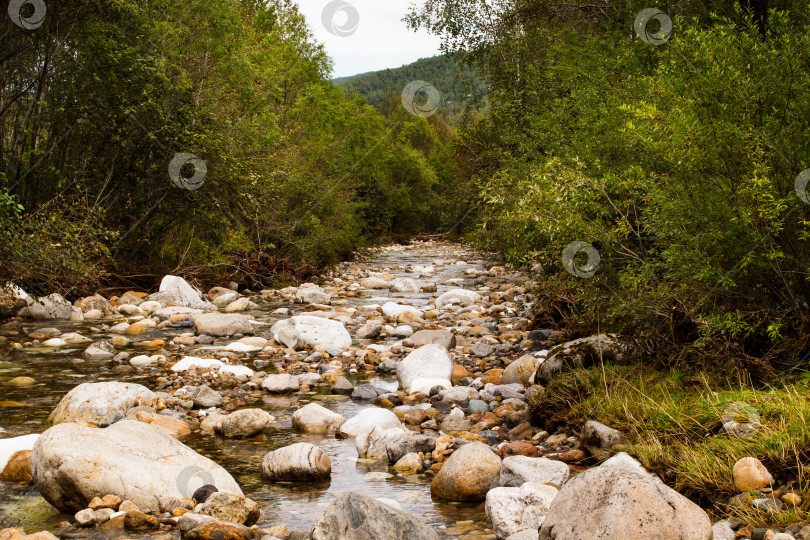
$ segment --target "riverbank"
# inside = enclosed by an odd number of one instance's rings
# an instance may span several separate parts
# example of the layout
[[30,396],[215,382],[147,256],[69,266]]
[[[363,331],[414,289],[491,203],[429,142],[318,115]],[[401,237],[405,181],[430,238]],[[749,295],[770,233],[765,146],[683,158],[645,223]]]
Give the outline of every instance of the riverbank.
[[[530,279],[462,246],[432,241],[381,248],[337,267],[315,283],[275,290],[252,291],[215,287],[202,296],[178,278],[165,278],[162,292],[132,291],[115,298],[92,297],[62,308],[58,320],[13,320],[0,326],[0,353],[5,399],[0,405],[0,419],[8,437],[42,433],[53,423],[88,443],[71,451],[102,466],[82,471],[56,443],[19,441],[33,447],[31,479],[1,484],[2,525],[50,531],[62,537],[146,534],[147,529],[186,538],[200,537],[201,515],[239,523],[234,535],[300,538],[334,533],[331,516],[347,511],[368,517],[376,537],[387,538],[384,523],[397,523],[425,534],[472,540],[499,538],[582,538],[586,527],[605,527],[624,538],[645,538],[677,529],[681,537],[750,538],[758,525],[782,525],[803,540],[804,488],[801,470],[804,410],[801,388],[770,393],[735,391],[733,381],[722,387],[688,374],[650,372],[634,350],[608,335],[571,341],[562,328],[531,328]],[[149,498],[109,479],[133,473],[122,466],[138,438],[155,439],[146,453]],[[752,487],[753,497],[742,496],[734,464],[742,457],[762,457],[772,479]],[[207,473],[221,492],[239,492],[222,513],[196,504]],[[756,426],[723,417],[728,401],[747,401],[760,409],[761,422]],[[125,498],[154,525],[141,531],[118,513]],[[182,467],[166,461],[166,455],[181,447],[193,453]],[[639,468],[627,452],[690,499],[682,497]],[[108,513],[90,499],[109,495],[120,499]],[[606,517],[603,510],[630,495],[634,502]],[[639,511],[654,517],[641,527],[633,521]],[[367,495],[371,501],[340,498],[347,491]],[[27,309],[41,318],[52,306]],[[189,462],[204,473],[187,475]],[[734,497],[740,504],[729,511],[725,505]],[[794,459],[799,477],[789,478]]]

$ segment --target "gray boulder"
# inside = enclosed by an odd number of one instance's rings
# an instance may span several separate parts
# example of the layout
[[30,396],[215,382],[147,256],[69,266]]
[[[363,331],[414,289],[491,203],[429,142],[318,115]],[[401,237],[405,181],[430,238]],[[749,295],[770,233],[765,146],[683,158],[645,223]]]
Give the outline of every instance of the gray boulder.
[[638,462],[626,454],[618,454],[601,465],[581,473],[567,482],[554,500],[540,530],[539,540],[580,540],[586,538],[620,538],[624,540],[712,540],[712,526],[708,515],[698,506],[664,484],[661,480],[644,470]]
[[531,457],[519,455],[504,458],[501,465],[499,485],[509,487],[518,487],[527,482],[551,485],[559,488],[567,482],[570,474],[568,465],[561,461],[553,460],[542,457]]
[[392,292],[403,293],[418,293],[421,289],[421,284],[417,281],[411,278],[397,278],[392,281],[389,286],[389,290]]
[[222,419],[221,430],[224,437],[229,438],[240,438],[253,436],[261,432],[270,422],[272,418],[270,414],[260,409],[244,409],[233,412],[229,414]]
[[213,407],[220,407],[223,403],[223,398],[220,393],[206,385],[200,385],[198,386],[186,386],[176,393],[178,397],[182,395],[188,397],[193,403],[195,408],[203,409]]
[[80,309],[76,308],[58,293],[54,293],[44,297],[40,297],[37,301],[29,305],[27,309],[27,316],[35,320],[70,319],[74,313],[74,309],[80,313]]
[[387,504],[357,493],[344,492],[333,502],[315,522],[311,531],[311,540],[439,540],[444,537],[420,520]]
[[611,449],[617,445],[624,445],[626,441],[622,433],[617,430],[595,421],[591,420],[586,422],[581,431],[580,439],[584,447],[598,460],[604,461],[612,455]]
[[159,292],[149,296],[147,300],[159,302],[164,307],[169,304],[176,304],[187,307],[198,309],[213,309],[216,307],[211,303],[203,300],[201,292],[192,286],[183,278],[178,276],[166,275],[162,280],[159,288]]
[[618,341],[617,337],[612,334],[600,334],[571,341],[556,346],[549,351],[547,357],[540,364],[537,370],[536,377],[537,382],[549,382],[555,374],[564,370],[587,367],[597,365],[601,362],[621,362],[634,356],[634,352],[632,348]]
[[240,314],[232,313],[205,313],[198,316],[194,319],[195,330],[198,335],[206,334],[211,336],[220,337],[228,337],[237,334],[253,334],[253,329],[249,317]]

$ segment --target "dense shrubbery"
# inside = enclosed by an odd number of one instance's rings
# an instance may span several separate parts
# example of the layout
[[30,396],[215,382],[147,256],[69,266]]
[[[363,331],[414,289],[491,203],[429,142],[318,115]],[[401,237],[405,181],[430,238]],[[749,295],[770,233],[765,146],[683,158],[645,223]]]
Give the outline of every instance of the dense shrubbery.
[[[794,192],[794,180],[810,163],[810,94],[810,46],[806,41],[809,11],[799,4],[786,4],[766,17],[726,6],[671,5],[675,31],[666,45],[655,46],[629,38],[635,11],[648,6],[605,7],[608,18],[598,14],[574,30],[566,23],[590,9],[585,5],[575,13],[556,12],[554,2],[504,2],[495,27],[476,32],[475,22],[466,22],[467,33],[447,23],[459,2],[435,0],[413,15],[412,24],[430,27],[469,50],[471,59],[486,68],[493,82],[492,113],[485,119],[465,124],[460,134],[471,179],[480,185],[479,227],[469,234],[483,246],[504,251],[515,264],[541,263],[547,305],[565,305],[571,330],[583,333],[609,328],[645,341],[651,352],[709,353],[740,360],[763,375],[795,357],[803,347],[810,315],[808,228],[810,209]],[[599,249],[602,261],[597,274],[589,279],[576,279],[564,272],[560,256],[568,242],[586,240]]]
[[[92,289],[107,272],[155,275],[192,266],[202,272],[229,269],[230,253],[263,252],[305,267],[330,262],[388,234],[411,234],[431,225],[429,215],[446,174],[434,168],[436,156],[451,141],[452,133],[435,131],[425,119],[408,115],[396,128],[363,100],[348,98],[330,80],[330,63],[322,48],[314,43],[303,18],[290,0],[204,2],[107,0],[95,3],[50,0],[44,25],[37,30],[23,30],[4,17],[0,61],[0,201],[14,200],[0,216],[5,242],[0,248],[0,275],[42,292],[68,286]],[[168,164],[181,151],[198,155],[208,167],[204,185],[196,191],[183,190],[169,181]],[[421,148],[410,145],[406,130],[430,132],[430,144]]]

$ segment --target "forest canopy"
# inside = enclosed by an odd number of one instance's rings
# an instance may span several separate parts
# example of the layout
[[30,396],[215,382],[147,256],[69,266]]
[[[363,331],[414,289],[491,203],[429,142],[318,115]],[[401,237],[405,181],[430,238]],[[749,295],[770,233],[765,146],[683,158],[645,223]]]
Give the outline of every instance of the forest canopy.
[[[810,208],[802,176],[810,164],[810,51],[807,3],[798,1],[670,2],[658,9],[644,2],[528,0],[429,0],[414,6],[408,17],[409,26],[441,35],[445,52],[460,54],[491,84],[488,114],[461,121],[458,132],[459,170],[467,183],[476,185],[476,211],[467,237],[482,247],[503,251],[513,264],[542,267],[538,323],[564,324],[581,335],[612,329],[631,337],[660,358],[678,362],[691,356],[732,358],[758,376],[802,362],[810,320]],[[565,271],[562,254],[573,245],[575,258],[566,262],[578,278]]]
[[317,268],[381,238],[437,228],[446,213],[436,196],[453,165],[444,155],[452,133],[439,124],[404,111],[393,125],[360,97],[348,97],[331,82],[331,61],[313,37],[296,4],[288,0],[229,0],[210,2],[105,0],[94,2],[48,0],[46,17],[33,29],[4,16],[0,62],[0,276],[41,294],[70,288],[88,292],[109,280],[126,278],[149,283],[164,273],[179,269],[206,275],[239,267],[255,277],[271,279],[274,270]]

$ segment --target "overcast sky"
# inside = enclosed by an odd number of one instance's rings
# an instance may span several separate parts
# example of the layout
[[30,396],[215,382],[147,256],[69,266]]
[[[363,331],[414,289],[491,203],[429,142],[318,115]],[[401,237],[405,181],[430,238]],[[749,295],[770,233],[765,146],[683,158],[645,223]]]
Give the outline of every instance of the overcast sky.
[[[328,53],[334,60],[334,76],[339,77],[405,65],[422,58],[433,56],[438,53],[439,39],[422,31],[415,33],[408,30],[402,20],[412,0],[298,0],[299,5],[318,41],[324,44]],[[327,25],[323,22],[326,13]]]

